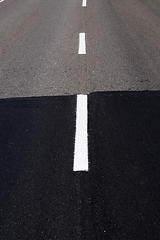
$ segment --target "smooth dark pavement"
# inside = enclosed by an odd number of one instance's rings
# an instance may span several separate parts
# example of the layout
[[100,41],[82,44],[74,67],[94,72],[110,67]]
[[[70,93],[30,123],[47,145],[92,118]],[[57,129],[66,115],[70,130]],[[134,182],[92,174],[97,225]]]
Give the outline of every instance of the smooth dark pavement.
[[122,239],[131,240],[142,239],[147,240],[160,238],[160,173],[160,110],[160,92],[108,92],[104,93],[91,94],[89,97],[89,150],[91,182],[91,193],[94,229],[95,231],[95,239]]
[[56,239],[60,240],[71,239],[96,239],[147,240],[160,238],[160,173],[160,92],[114,92],[92,93],[88,95],[88,115],[89,161],[89,172],[73,172],[73,164],[76,112],[76,96],[4,99],[0,101],[0,176],[1,198],[0,197],[1,226],[0,239],[7,240],[21,239],[25,240]]

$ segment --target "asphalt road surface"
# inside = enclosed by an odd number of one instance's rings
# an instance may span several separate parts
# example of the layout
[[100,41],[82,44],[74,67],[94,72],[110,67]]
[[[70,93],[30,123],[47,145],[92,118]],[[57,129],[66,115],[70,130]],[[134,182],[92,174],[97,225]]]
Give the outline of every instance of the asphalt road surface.
[[[85,1],[73,0],[0,0],[0,177],[0,240],[50,240],[54,239],[63,240],[77,239],[82,240],[106,240],[160,240],[160,234],[160,131],[160,2],[156,0],[89,0]],[[74,171],[76,137],[77,128],[80,128],[81,135],[86,134],[88,140],[87,145],[88,171]],[[77,94],[85,94],[87,98],[87,132],[77,124]],[[79,152],[84,152],[83,145],[79,144]],[[83,43],[80,40],[80,33],[84,33]],[[80,116],[81,120],[85,122],[84,116]]]
[[75,129],[76,113],[76,96],[6,99],[0,100],[0,172],[0,186],[2,197],[0,202],[1,220],[1,239],[9,240],[14,239],[34,240],[45,239],[49,240],[56,239],[89,239],[108,239],[135,240],[140,239],[147,240],[160,238],[160,190],[160,123],[160,92],[106,92],[102,93],[93,93],[88,96],[88,131],[89,171],[73,171]]
[[[156,0],[112,0],[87,0],[87,7],[82,7],[82,0],[26,0],[4,0],[0,5],[0,98],[15,97],[40,96],[45,96],[83,93],[89,93],[95,91],[102,91],[159,90],[160,86],[160,46],[159,42],[160,36],[160,2]],[[86,33],[86,55],[78,55],[79,33]]]

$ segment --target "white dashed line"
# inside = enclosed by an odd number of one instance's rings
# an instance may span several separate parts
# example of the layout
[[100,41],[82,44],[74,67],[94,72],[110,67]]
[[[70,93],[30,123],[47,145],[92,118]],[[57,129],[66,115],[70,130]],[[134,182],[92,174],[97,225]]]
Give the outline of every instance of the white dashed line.
[[5,0],[0,0],[0,3],[4,1]]
[[87,130],[88,126],[88,111],[87,106],[88,104],[87,99],[87,95],[77,95],[77,102],[76,121],[76,127],[75,142],[74,161],[73,167],[73,171],[88,171],[88,134]]
[[86,48],[85,37],[85,33],[79,33],[79,49],[78,54],[86,54]]
[[87,3],[87,0],[83,0],[82,5],[82,7],[86,7]]

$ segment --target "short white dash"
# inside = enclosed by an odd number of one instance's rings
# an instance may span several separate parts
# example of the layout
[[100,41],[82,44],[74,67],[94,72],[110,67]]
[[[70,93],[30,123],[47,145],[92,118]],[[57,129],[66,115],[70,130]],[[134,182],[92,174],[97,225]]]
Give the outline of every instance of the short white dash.
[[0,0],[0,3],[4,1],[5,0]]
[[79,33],[79,49],[78,54],[86,54],[86,50],[85,37],[85,33]]
[[88,124],[88,118],[87,99],[87,95],[77,95],[77,101],[76,120],[76,125],[75,142],[74,161],[73,167],[73,171],[88,171],[88,134],[87,130]]
[[86,7],[87,3],[87,0],[83,0],[82,5],[82,7]]

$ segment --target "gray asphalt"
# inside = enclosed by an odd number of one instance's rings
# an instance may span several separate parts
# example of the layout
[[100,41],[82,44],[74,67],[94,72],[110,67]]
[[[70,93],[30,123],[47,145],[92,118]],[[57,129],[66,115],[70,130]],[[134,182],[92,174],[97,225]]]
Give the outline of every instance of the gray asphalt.
[[[0,3],[0,98],[42,96],[68,95],[82,93],[84,94],[96,91],[113,91],[160,90],[160,46],[159,42],[160,36],[160,2],[156,0],[125,0],[121,1],[117,0],[87,0],[87,8],[82,8],[82,1],[78,0],[50,0],[46,1],[42,0],[6,0]],[[78,38],[80,32],[86,32],[86,39],[87,55],[78,55]]]

